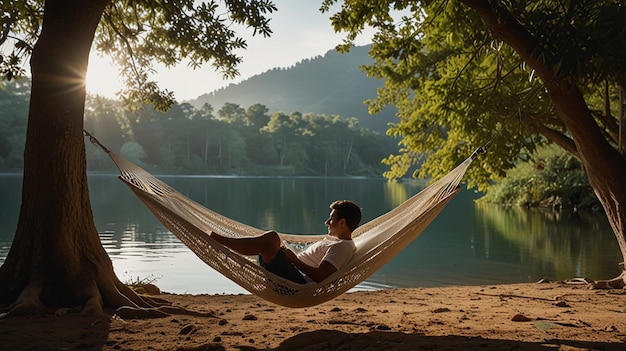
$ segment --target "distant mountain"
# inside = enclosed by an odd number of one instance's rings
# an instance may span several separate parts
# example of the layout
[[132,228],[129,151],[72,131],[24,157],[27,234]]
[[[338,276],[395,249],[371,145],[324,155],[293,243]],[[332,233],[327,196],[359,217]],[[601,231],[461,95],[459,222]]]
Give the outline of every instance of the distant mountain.
[[345,118],[356,117],[361,127],[383,133],[387,130],[387,123],[396,121],[395,109],[389,108],[377,115],[369,115],[363,101],[376,98],[376,89],[383,85],[383,81],[367,78],[364,72],[360,70],[359,66],[372,64],[373,60],[367,56],[370,46],[353,47],[349,53],[341,54],[332,50],[321,56],[304,60],[289,68],[276,68],[250,78],[240,83],[231,85],[211,93],[202,95],[196,99],[187,102],[198,108],[207,103],[218,111],[224,103],[234,103],[246,108],[257,103],[264,105],[270,109],[270,113],[280,111],[289,114],[293,112],[338,115]]

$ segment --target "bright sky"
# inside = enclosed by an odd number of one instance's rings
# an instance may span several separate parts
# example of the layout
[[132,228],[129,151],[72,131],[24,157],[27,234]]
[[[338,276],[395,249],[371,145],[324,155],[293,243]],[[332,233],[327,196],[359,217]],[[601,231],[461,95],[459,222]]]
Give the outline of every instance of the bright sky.
[[[342,42],[345,33],[334,33],[329,18],[334,12],[322,14],[319,10],[321,1],[274,0],[274,4],[278,7],[278,11],[271,14],[270,26],[273,31],[272,37],[251,36],[252,30],[247,30],[242,34],[247,40],[248,48],[238,54],[244,58],[239,67],[240,76],[234,80],[225,80],[208,64],[197,71],[183,65],[171,69],[159,68],[156,78],[162,88],[173,91],[178,101],[188,100],[240,81],[274,68],[291,66],[304,59],[324,54]],[[120,87],[116,69],[107,58],[100,58],[93,54],[91,55],[87,81],[87,88],[89,92],[113,98]],[[369,43],[369,38],[363,35],[356,44],[364,45]]]

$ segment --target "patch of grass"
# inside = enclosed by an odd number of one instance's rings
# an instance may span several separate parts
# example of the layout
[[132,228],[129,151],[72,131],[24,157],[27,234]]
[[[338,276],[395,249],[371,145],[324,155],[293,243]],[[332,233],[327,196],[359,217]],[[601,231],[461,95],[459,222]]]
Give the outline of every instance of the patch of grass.
[[148,277],[141,278],[138,276],[129,280],[125,281],[124,284],[131,288],[134,292],[141,294],[154,294],[156,289],[158,292],[158,288],[155,284],[159,278],[153,275],[149,275]]

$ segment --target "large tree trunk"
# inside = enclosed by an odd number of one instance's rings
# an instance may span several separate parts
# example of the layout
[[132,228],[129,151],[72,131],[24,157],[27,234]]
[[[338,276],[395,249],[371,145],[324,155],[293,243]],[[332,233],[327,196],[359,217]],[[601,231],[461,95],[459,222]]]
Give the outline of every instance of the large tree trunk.
[[[560,117],[575,142],[579,157],[584,167],[588,181],[603,206],[609,222],[615,234],[623,258],[621,275],[613,281],[613,287],[624,287],[626,283],[626,275],[623,264],[626,260],[626,162],[616,149],[612,147],[602,135],[599,127],[593,118],[580,91],[574,84],[565,81],[558,83],[549,83],[545,85]],[[602,286],[603,282],[597,285]]]
[[17,230],[10,252],[0,270],[0,304],[12,304],[10,311],[16,313],[34,312],[45,306],[71,307],[84,306],[84,312],[97,313],[102,311],[103,303],[111,307],[119,307],[124,305],[141,306],[143,300],[122,284],[114,273],[111,261],[100,242],[93,220],[88,191],[83,133],[83,116],[86,92],[84,78],[86,73],[90,49],[98,23],[108,0],[46,0],[42,32],[31,56],[32,88],[25,152],[22,200]]
[[[550,67],[533,55],[533,50],[536,46],[536,40],[511,15],[507,15],[504,9],[496,9],[487,0],[462,0],[478,13],[494,36],[504,41],[520,54],[523,59],[535,70],[544,83],[552,102],[556,108],[558,116],[566,127],[576,147],[576,153],[583,165],[589,182],[603,206],[610,224],[615,234],[624,261],[626,261],[626,161],[620,154],[603,136],[600,128],[594,119],[580,91],[573,80],[567,79],[557,79],[554,74],[554,69]],[[623,287],[626,282],[626,275],[623,270],[621,275],[614,280],[617,286]]]

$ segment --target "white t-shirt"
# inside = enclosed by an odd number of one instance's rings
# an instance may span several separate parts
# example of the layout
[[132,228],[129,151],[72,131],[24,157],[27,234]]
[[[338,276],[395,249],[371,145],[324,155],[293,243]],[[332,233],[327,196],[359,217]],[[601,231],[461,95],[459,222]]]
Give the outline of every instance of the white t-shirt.
[[298,254],[298,258],[303,262],[309,266],[318,267],[322,261],[327,261],[332,264],[335,268],[339,269],[347,263],[352,257],[357,248],[352,240],[345,240],[337,238],[333,236],[327,235],[323,239],[307,248]]

